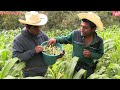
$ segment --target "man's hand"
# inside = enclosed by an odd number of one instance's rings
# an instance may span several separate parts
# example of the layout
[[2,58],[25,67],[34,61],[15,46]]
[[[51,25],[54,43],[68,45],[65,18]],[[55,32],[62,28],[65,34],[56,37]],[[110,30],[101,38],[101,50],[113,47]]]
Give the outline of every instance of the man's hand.
[[43,51],[43,47],[38,45],[38,46],[35,47],[36,54],[37,53],[39,53]]
[[83,54],[84,57],[86,58],[90,58],[91,54],[91,53],[88,49],[84,49]]
[[64,49],[62,53],[61,52],[57,59],[62,58],[64,56],[65,52]]
[[48,40],[47,46],[48,45],[49,46],[50,45],[54,45],[56,43],[56,39],[53,38],[53,39]]

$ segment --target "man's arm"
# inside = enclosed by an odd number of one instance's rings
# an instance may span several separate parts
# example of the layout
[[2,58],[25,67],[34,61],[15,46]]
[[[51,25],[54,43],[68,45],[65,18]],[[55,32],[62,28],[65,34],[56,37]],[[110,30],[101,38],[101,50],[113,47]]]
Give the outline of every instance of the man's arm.
[[57,42],[61,43],[62,44],[71,44],[72,43],[73,35],[74,32],[72,32],[66,36],[58,37],[55,38]]
[[13,49],[12,47],[13,51],[12,54],[12,58],[17,57],[21,60],[24,61],[26,61],[33,57],[35,54],[35,49],[30,50],[26,51],[24,51],[24,49],[22,45],[16,40],[14,40],[13,43]]

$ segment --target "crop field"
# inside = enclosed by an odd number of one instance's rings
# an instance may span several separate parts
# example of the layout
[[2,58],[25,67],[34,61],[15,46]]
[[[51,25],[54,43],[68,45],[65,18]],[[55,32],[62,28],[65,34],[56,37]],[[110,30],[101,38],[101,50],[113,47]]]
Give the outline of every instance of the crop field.
[[[74,69],[76,64],[78,60],[78,57],[73,57],[72,59],[72,45],[68,44],[62,44],[63,47],[65,51],[65,55],[61,58],[59,58],[55,64],[49,66],[48,70],[45,76],[44,77],[40,76],[31,77],[23,78],[22,73],[22,69],[25,65],[25,63],[23,62],[19,63],[15,63],[20,60],[17,58],[12,58],[12,43],[16,35],[18,35],[21,31],[20,27],[19,29],[14,30],[2,31],[0,33],[0,79],[81,79],[82,75],[83,76],[85,77],[87,72],[86,70],[82,69],[79,71],[74,75],[73,74]],[[86,79],[120,79],[120,40],[120,27],[116,25],[112,25],[114,26],[105,27],[103,32],[97,31],[98,35],[102,37],[104,41],[104,55],[100,58],[96,68],[95,72]],[[64,30],[54,29],[50,31],[45,31],[45,32],[50,38],[55,37],[66,35],[70,32],[72,31],[68,30]]]

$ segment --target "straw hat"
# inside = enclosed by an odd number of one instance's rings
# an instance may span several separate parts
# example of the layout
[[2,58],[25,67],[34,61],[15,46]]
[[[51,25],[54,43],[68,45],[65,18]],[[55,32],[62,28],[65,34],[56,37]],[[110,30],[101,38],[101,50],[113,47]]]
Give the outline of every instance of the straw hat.
[[40,26],[46,24],[48,20],[47,16],[44,14],[39,14],[38,12],[34,11],[29,11],[31,12],[26,12],[25,15],[25,19],[27,20],[19,19],[19,22],[24,23],[22,24],[27,24],[36,26]]
[[103,31],[103,23],[101,21],[100,17],[96,14],[92,12],[87,12],[89,13],[79,13],[78,16],[80,19],[87,19],[91,21],[92,22],[97,26],[98,30]]

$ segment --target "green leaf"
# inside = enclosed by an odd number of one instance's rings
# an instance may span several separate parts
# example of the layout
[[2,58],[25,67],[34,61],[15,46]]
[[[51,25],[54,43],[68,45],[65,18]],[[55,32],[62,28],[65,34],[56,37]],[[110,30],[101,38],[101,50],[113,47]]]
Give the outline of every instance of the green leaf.
[[72,79],[73,77],[74,70],[77,63],[79,59],[79,57],[73,57],[70,63],[67,67],[67,69],[65,73],[65,78],[68,79]]
[[120,79],[120,76],[119,75],[115,75],[115,77],[114,75],[112,79]]
[[8,60],[8,61],[2,69],[1,73],[0,74],[1,74],[0,77],[1,79],[5,77],[8,73],[9,71],[13,66],[18,59],[19,58],[15,58]]
[[15,76],[21,72],[19,71],[23,70],[21,69],[25,67],[25,62],[21,62],[17,64],[15,64],[15,65],[12,69],[9,74],[13,76]]
[[106,70],[106,67],[104,66],[100,66],[102,67],[97,70],[96,71],[95,73],[99,75],[103,74]]
[[6,49],[5,48],[2,52],[1,56],[3,61],[5,62],[7,59],[7,54],[8,50]]
[[107,74],[105,74],[99,75],[95,73],[91,74],[87,79],[110,79]]
[[49,72],[47,76],[49,76],[54,79],[55,79],[55,74],[53,70],[49,67],[48,66],[48,70]]
[[83,69],[81,69],[74,75],[73,79],[81,79],[82,75],[84,78],[85,79],[86,78],[87,70]]
[[120,65],[115,63],[110,63],[108,67],[107,68],[106,73],[111,77],[113,77],[115,75],[120,75]]
[[58,73],[56,77],[56,79],[59,79],[63,77],[61,76],[65,75],[59,72]]
[[9,75],[4,78],[2,79],[16,79],[16,77]]
[[22,79],[48,79],[42,76],[35,76],[33,77],[27,77]]

